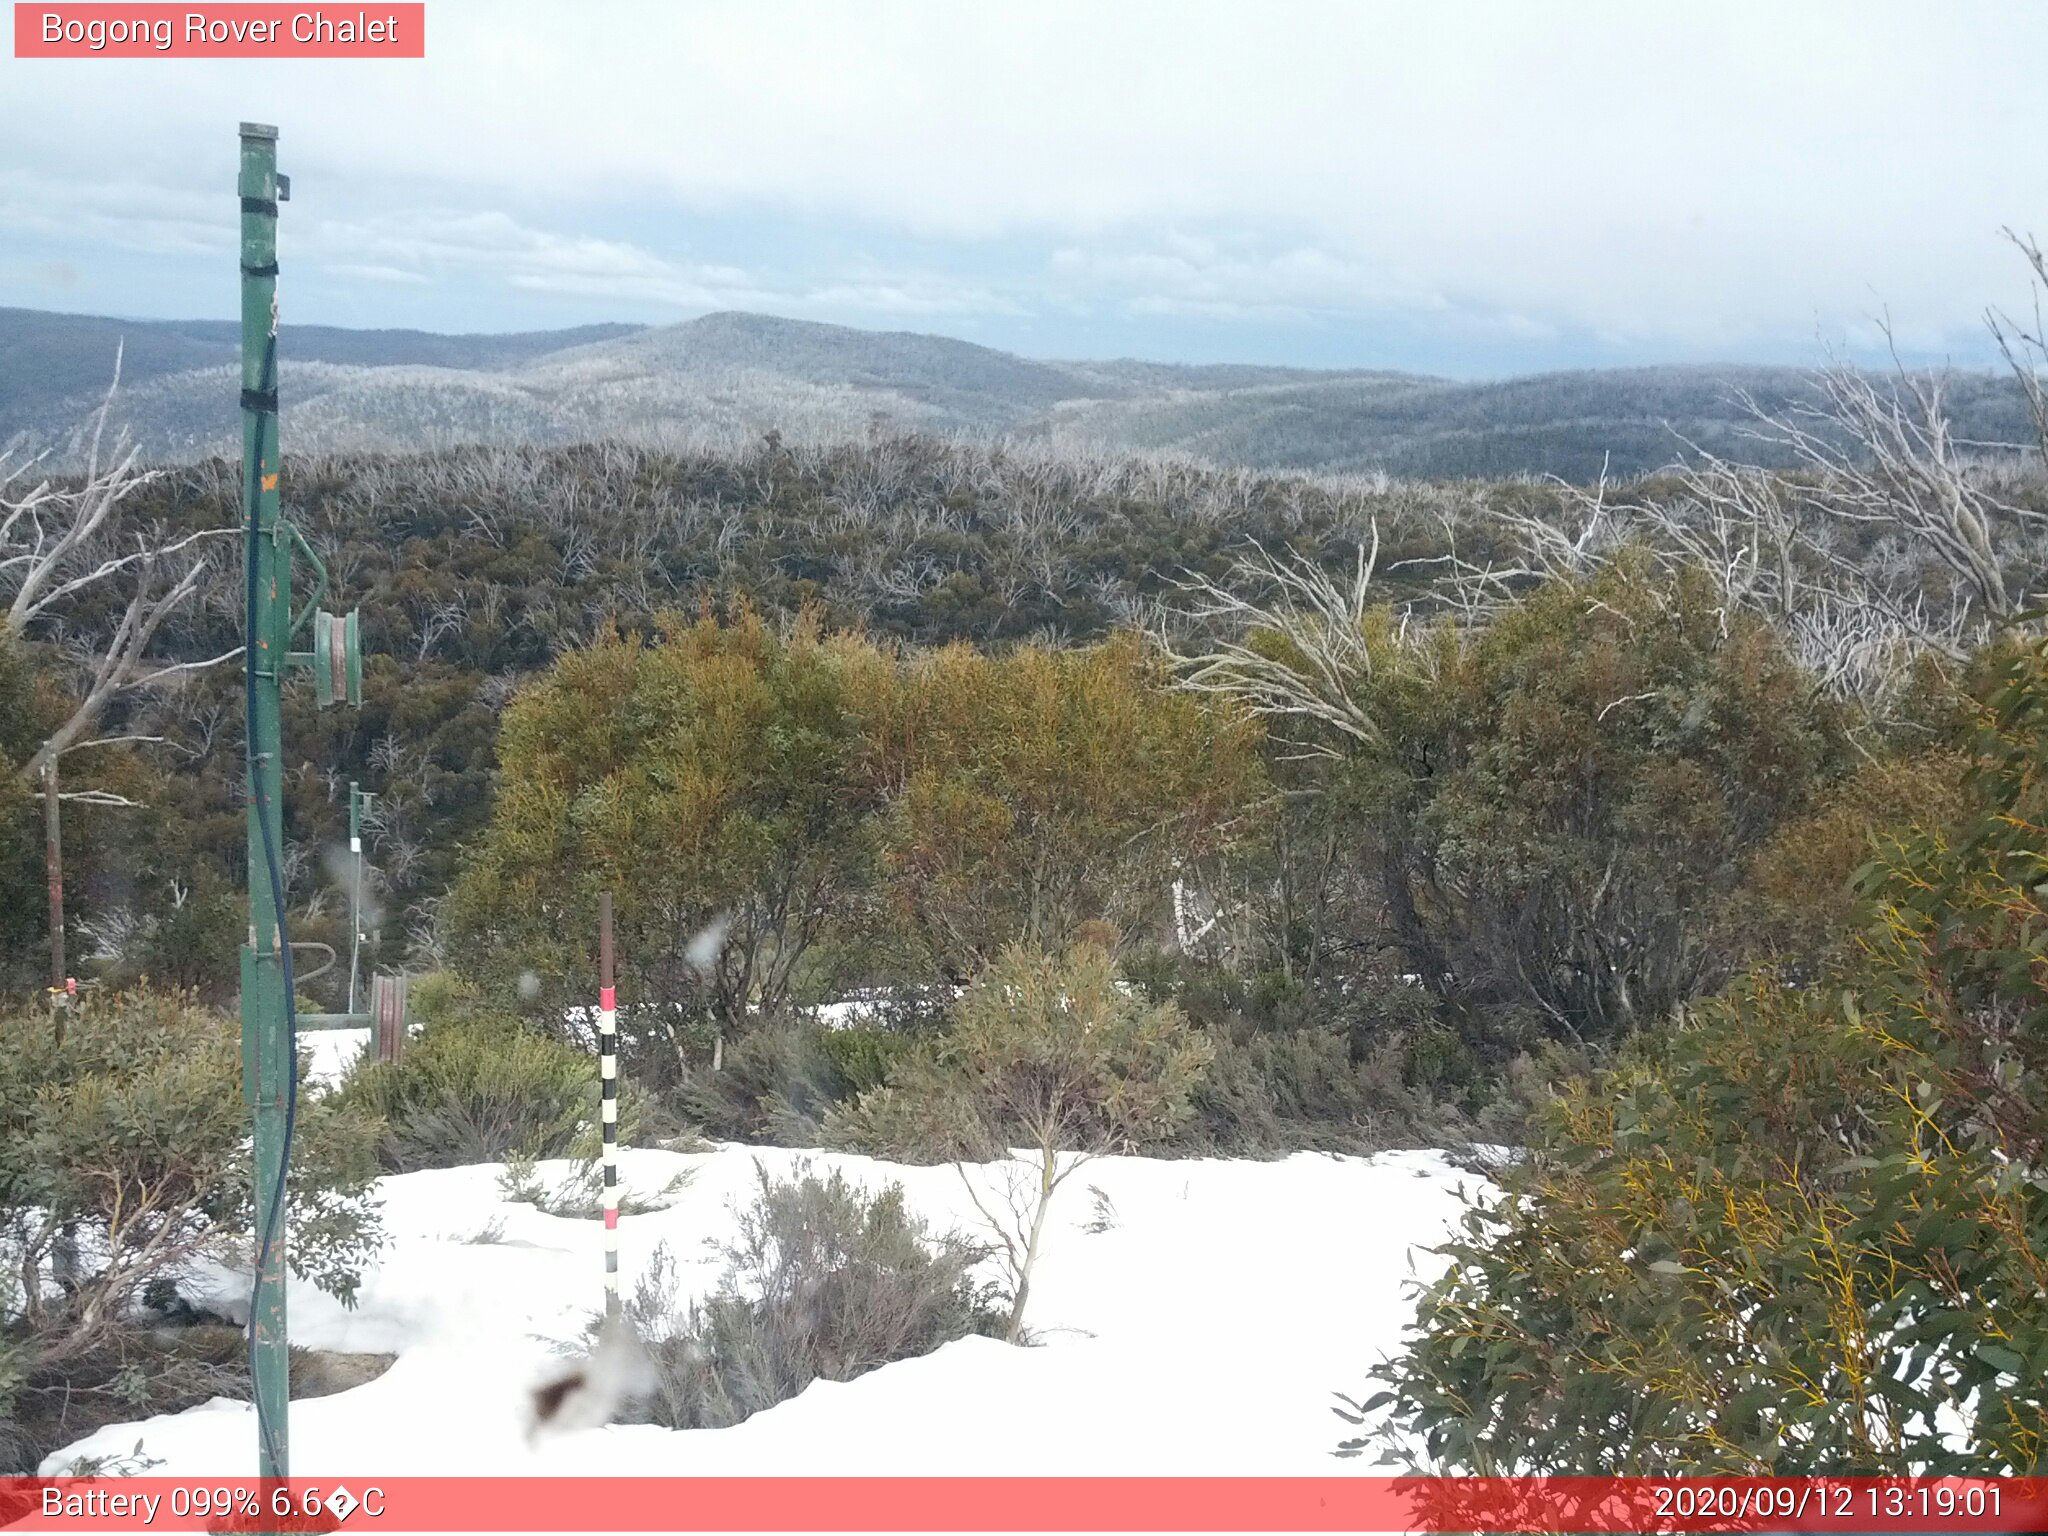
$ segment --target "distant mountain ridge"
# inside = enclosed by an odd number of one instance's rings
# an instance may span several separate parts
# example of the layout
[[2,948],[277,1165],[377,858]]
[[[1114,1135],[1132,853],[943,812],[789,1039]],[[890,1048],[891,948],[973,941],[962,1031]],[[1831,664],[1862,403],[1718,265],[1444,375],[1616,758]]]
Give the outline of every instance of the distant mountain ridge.
[[[1477,383],[1386,371],[1036,360],[945,336],[864,330],[748,313],[716,313],[670,326],[601,325],[542,332],[470,335],[292,325],[282,335],[280,374],[287,451],[419,451],[468,442],[564,443],[610,437],[689,443],[729,441],[775,431],[792,440],[837,440],[879,429],[1035,439],[1096,453],[1166,453],[1255,468],[1447,478],[1554,474],[1575,480],[1645,471],[1671,461],[1687,441],[1738,457],[1749,451],[1737,390],[1777,406],[1803,392],[1805,376],[1795,369],[1683,367],[1567,372]],[[228,321],[137,321],[0,308],[0,443],[18,435],[60,446],[107,387],[117,346],[123,355],[117,414],[154,460],[182,460],[238,452],[238,326]],[[1990,374],[1959,376],[1949,390],[1960,428],[1973,439],[2017,441],[2026,431],[2020,398],[2010,382]]]

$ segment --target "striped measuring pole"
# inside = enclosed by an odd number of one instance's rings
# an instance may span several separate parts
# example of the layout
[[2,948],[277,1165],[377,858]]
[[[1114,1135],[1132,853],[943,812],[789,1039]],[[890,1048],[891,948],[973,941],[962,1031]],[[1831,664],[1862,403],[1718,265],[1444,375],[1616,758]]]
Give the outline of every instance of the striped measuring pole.
[[607,1322],[617,1319],[620,1310],[618,1232],[617,1123],[618,1100],[612,899],[609,890],[600,895],[600,1003],[598,1017],[598,1041],[601,1084],[601,1119],[605,1242],[604,1277]]

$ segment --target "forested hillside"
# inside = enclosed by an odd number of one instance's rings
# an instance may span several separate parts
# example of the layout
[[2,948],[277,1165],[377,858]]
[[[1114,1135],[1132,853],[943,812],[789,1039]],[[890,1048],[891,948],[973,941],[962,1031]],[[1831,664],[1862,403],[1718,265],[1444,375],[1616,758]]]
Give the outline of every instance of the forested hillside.
[[[1035,360],[936,335],[872,331],[727,312],[665,327],[606,326],[520,335],[454,336],[293,326],[280,355],[287,443],[305,451],[413,452],[469,444],[565,446],[602,438],[733,454],[770,430],[791,444],[828,445],[876,431],[1018,441],[1082,454],[1164,454],[1224,466],[1438,479],[1556,475],[1577,482],[1655,470],[1692,444],[1726,456],[1784,465],[1792,458],[1750,435],[1745,395],[1774,411],[1813,392],[1800,370],[1731,366],[1581,371],[1493,381],[1454,380],[1383,371]],[[0,309],[0,442],[21,431],[60,449],[111,376],[117,344],[127,346],[117,415],[153,458],[181,461],[238,450],[232,325],[227,322],[131,322]],[[2022,395],[2004,374],[1960,373],[1948,382],[1948,407],[1959,437],[1977,443],[2024,443],[2028,431]]]

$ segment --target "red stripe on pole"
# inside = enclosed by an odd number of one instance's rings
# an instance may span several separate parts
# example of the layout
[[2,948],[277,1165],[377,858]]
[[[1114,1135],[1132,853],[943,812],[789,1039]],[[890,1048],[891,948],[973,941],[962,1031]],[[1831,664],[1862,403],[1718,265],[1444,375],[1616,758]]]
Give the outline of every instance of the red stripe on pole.
[[619,1218],[619,1212],[617,1207],[606,1207],[604,1214],[605,1227],[608,1231],[617,1229]]
[[614,1011],[616,1007],[615,987],[607,985],[600,988],[600,1007],[606,1011]]
[[353,1528],[416,1532],[537,1531],[1272,1532],[1363,1531],[1592,1532],[1655,1531],[2013,1532],[2048,1528],[2048,1479],[1686,1478],[1682,1479],[1325,1477],[1319,1478],[383,1478],[367,1473],[275,1483],[223,1478],[0,1479],[0,1519],[16,1530],[263,1530],[339,1528],[325,1501],[344,1490]]

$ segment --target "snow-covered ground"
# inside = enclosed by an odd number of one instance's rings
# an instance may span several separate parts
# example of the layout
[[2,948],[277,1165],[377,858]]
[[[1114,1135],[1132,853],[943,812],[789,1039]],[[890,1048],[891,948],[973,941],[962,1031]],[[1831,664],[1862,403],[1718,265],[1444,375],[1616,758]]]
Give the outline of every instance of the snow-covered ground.
[[302,1056],[309,1058],[308,1085],[318,1088],[335,1087],[344,1080],[369,1043],[371,1032],[368,1028],[301,1031],[299,1045]]
[[[1278,1162],[1100,1159],[1060,1190],[1027,1317],[1037,1348],[969,1338],[843,1384],[823,1382],[734,1428],[683,1432],[624,1425],[528,1441],[528,1393],[601,1307],[602,1222],[553,1217],[501,1197],[497,1165],[414,1173],[381,1181],[388,1243],[352,1310],[295,1281],[288,1329],[295,1343],[316,1349],[397,1354],[386,1375],[346,1392],[292,1404],[291,1441],[294,1474],[924,1474],[1324,1475],[1372,1467],[1330,1454],[1351,1428],[1330,1412],[1334,1393],[1361,1394],[1369,1365],[1393,1348],[1411,1311],[1408,1282],[1437,1264],[1422,1249],[1444,1240],[1470,1178],[1432,1153],[1393,1153],[1367,1160],[1303,1154]],[[724,1146],[699,1155],[628,1149],[620,1173],[632,1193],[675,1203],[621,1220],[627,1286],[662,1242],[680,1259],[685,1289],[709,1290],[723,1267],[705,1243],[731,1230],[730,1202],[750,1198],[757,1159],[779,1177],[804,1160],[869,1185],[900,1180],[914,1209],[936,1223],[974,1230],[974,1210],[954,1169],[905,1167],[842,1155]],[[256,1430],[247,1403],[218,1399],[188,1412],[112,1427],[49,1458],[42,1470],[55,1474],[80,1455],[123,1456],[140,1440],[158,1475],[252,1475]],[[216,1306],[246,1312],[246,1278],[218,1276]],[[1091,1232],[1093,1184],[1107,1197],[1115,1225]],[[567,1179],[567,1163],[540,1165],[542,1183]],[[680,1173],[689,1181],[678,1195],[659,1195]]]

